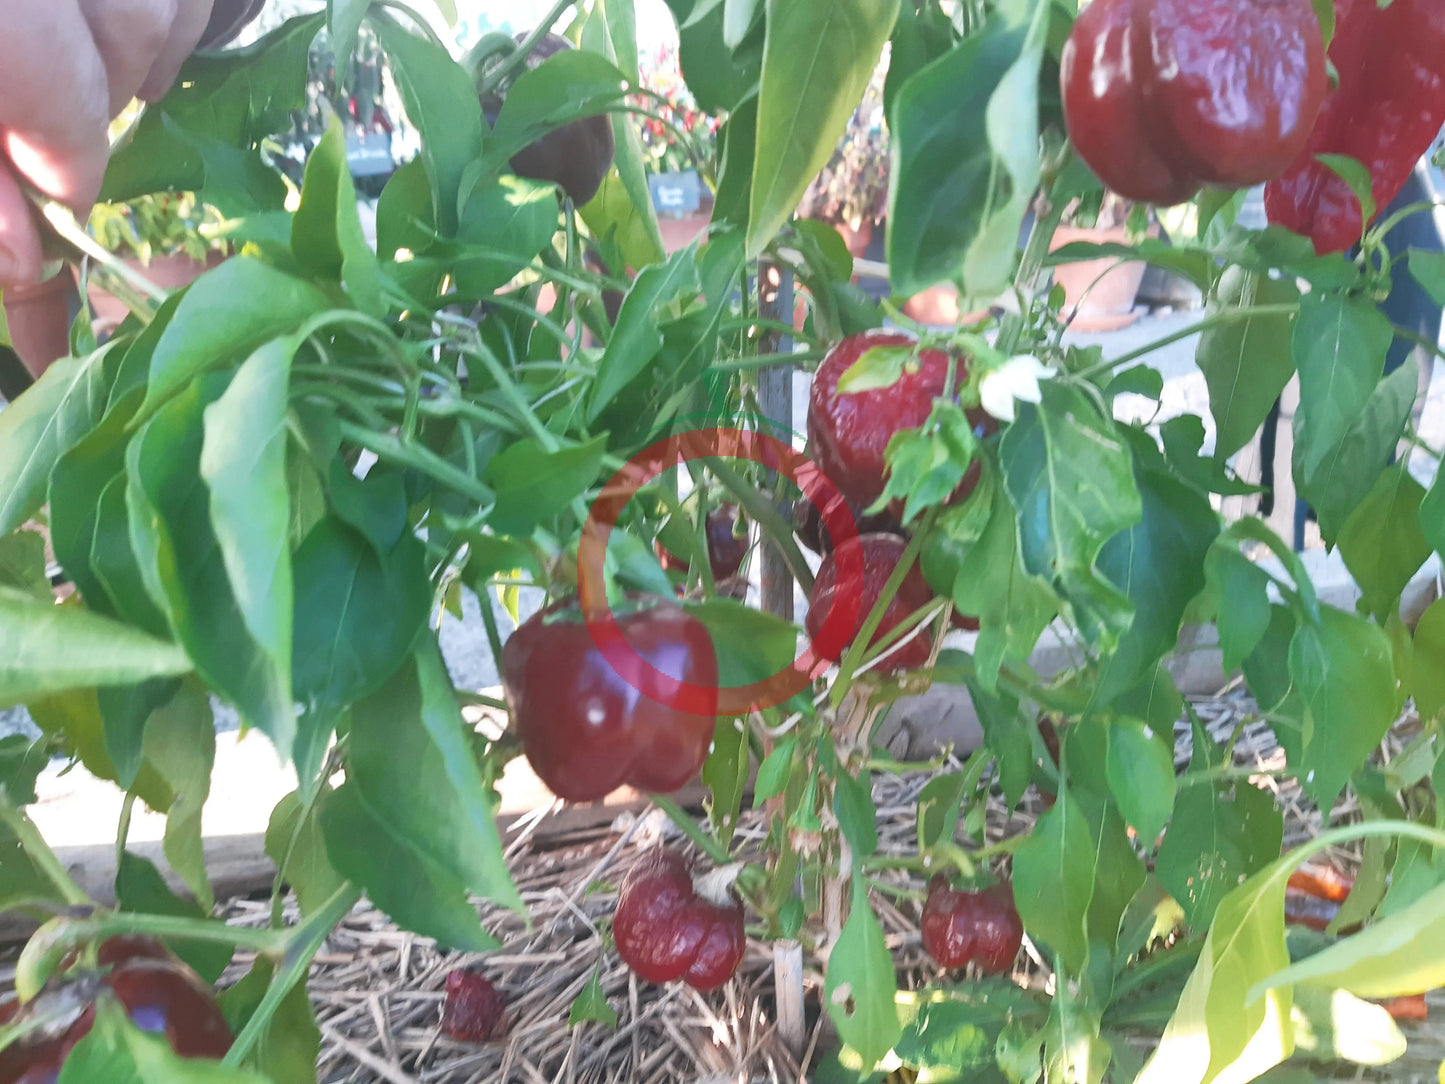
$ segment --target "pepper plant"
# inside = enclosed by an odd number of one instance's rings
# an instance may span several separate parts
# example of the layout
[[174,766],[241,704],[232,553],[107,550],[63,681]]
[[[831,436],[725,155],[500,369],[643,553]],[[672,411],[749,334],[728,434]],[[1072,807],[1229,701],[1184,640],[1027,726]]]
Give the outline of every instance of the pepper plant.
[[[60,243],[86,249],[134,315],[104,344],[77,324],[73,350],[0,415],[0,703],[27,705],[44,736],[0,741],[0,901],[42,923],[17,966],[20,1006],[0,1026],[0,1059],[67,1058],[60,1080],[314,1080],[318,1035],[303,988],[309,960],[363,893],[402,927],[456,949],[488,952],[487,908],[521,909],[494,820],[495,782],[523,752],[563,799],[621,780],[668,788],[701,773],[705,817],[657,795],[713,871],[654,855],[630,883],[614,940],[644,979],[725,982],[746,932],[807,956],[825,976],[809,1008],[832,1022],[820,1075],[1065,1082],[1254,1080],[1294,1054],[1384,1059],[1400,1052],[1400,1032],[1369,999],[1426,991],[1445,980],[1445,814],[1438,802],[1445,602],[1406,625],[1401,591],[1445,541],[1445,484],[1407,469],[1416,368],[1383,371],[1396,331],[1375,304],[1406,276],[1445,301],[1445,264],[1437,253],[1389,251],[1376,211],[1435,134],[1442,49],[1352,60],[1329,0],[1099,0],[1081,16],[1072,0],[671,0],[688,91],[719,128],[714,219],[705,240],[664,253],[632,115],[665,121],[640,91],[631,0],[561,0],[534,34],[484,41],[461,63],[402,3],[337,0],[236,52],[194,57],[170,97],[143,113],[114,151],[104,199],[192,191],[231,221],[238,254],[176,294],[159,294],[48,208]],[[1116,359],[1071,343],[1047,264],[1103,256],[1146,260],[1192,280],[1208,297],[1196,359],[1209,387],[1209,419],[1185,413],[1152,428],[1114,419],[1119,395],[1161,396],[1153,346]],[[305,99],[308,47],[324,26],[344,57],[365,22],[384,51],[423,151],[388,182],[367,244],[338,128],[319,142],[294,203],[263,149]],[[886,46],[891,161],[887,254],[895,301],[945,280],[992,313],[966,328],[920,329],[857,291],[840,237],[792,214],[859,104]],[[210,788],[217,700],[295,765],[300,786],[272,812],[266,847],[277,869],[271,928],[245,931],[216,921],[197,815]],[[219,1065],[179,1057],[97,990],[112,937],[158,936],[207,982],[243,947],[258,960],[219,1000],[234,1039]],[[898,696],[934,684],[972,698],[985,743],[920,795],[916,853],[880,852],[870,780],[912,768],[876,749],[872,735]],[[1302,559],[1255,516],[1222,523],[1216,498],[1256,492],[1229,467],[1295,377],[1294,482],[1363,591],[1354,611],[1322,601]],[[26,815],[40,767],[65,755],[124,790],[115,907],[86,900]],[[1168,670],[1184,621],[1215,625],[1226,670],[1239,670],[1287,759],[1277,772],[1240,771],[1184,704]],[[812,591],[786,508],[802,493],[821,520],[801,536],[831,551],[809,630],[727,596],[709,559],[709,523],[724,505]],[[1099,135],[1138,169],[1113,181],[1129,199],[1193,199],[1195,230],[1131,245],[1048,247],[1064,207],[1100,197]],[[481,607],[505,697],[453,688],[433,629],[463,585],[511,607],[526,584],[552,603],[511,636]],[[1364,863],[1338,922],[1350,935],[1286,933],[1283,895],[1293,869],[1343,840],[1363,840]],[[1237,226],[1240,191],[1319,149],[1336,203],[1259,231]],[[873,903],[885,891],[916,911],[940,964],[972,970],[902,991]],[[763,411],[759,374],[778,364],[825,368],[802,453]],[[188,890],[179,898],[125,840],[134,801],[168,813],[164,856]],[[1321,815],[1320,835],[1284,854],[1282,814],[1255,775],[1296,782]],[[1402,48],[1442,39],[1435,0],[1393,0],[1378,32]],[[991,794],[1013,807],[1033,787],[1051,802],[1031,830],[989,842],[982,812]],[[781,270],[794,274],[810,301],[800,330],[767,297]],[[463,702],[511,707],[509,732],[485,739],[463,723]],[[1069,642],[1072,665],[1045,678],[1029,662],[1047,629]],[[1421,732],[1395,761],[1376,750],[1410,702]],[[770,814],[762,847],[735,835],[748,795]],[[666,960],[649,957],[648,922],[693,939]],[[1373,123],[1375,87],[1417,120],[1397,130]],[[595,168],[602,181],[579,207],[557,185]],[[40,524],[74,593],[54,601]],[[1113,55],[1132,61],[1079,83],[1077,64]],[[1037,982],[1000,977],[1023,942]],[[577,46],[531,55],[554,22]],[[1349,223],[1345,245],[1316,241],[1332,213]],[[1193,735],[1188,769],[1174,770],[1175,728]],[[1329,826],[1347,789],[1364,819]],[[555,136],[581,121],[592,134],[572,147]],[[955,618],[978,636],[943,643]],[[1338,130],[1396,142],[1365,149]],[[568,754],[598,747],[593,773]]]

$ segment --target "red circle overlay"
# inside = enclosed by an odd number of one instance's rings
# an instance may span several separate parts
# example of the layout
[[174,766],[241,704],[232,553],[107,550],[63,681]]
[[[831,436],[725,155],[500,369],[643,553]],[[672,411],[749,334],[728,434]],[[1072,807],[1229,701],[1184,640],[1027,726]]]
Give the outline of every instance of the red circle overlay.
[[[647,698],[689,714],[736,716],[782,704],[811,684],[829,666],[829,660],[816,655],[810,642],[790,666],[745,686],[708,686],[675,679],[642,658],[628,643],[610,607],[605,586],[604,560],[611,533],[628,502],[642,487],[675,465],[710,457],[750,460],[791,480],[817,509],[834,546],[840,580],[862,578],[862,554],[854,548],[840,545],[859,532],[846,500],[819,467],[785,440],[738,428],[697,429],[659,440],[633,456],[603,487],[590,511],[578,548],[578,593],[582,616],[595,645],[618,674]],[[830,633],[825,642],[848,641],[860,618],[861,600],[857,595],[840,599],[827,616],[819,635]]]

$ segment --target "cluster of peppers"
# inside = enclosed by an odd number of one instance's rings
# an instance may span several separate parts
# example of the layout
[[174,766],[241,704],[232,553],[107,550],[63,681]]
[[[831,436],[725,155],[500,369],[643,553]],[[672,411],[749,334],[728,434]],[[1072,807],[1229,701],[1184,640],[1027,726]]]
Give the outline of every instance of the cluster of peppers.
[[[1335,29],[1327,52],[1311,0],[1093,0],[1079,15],[1061,58],[1061,87],[1066,122],[1076,151],[1110,189],[1130,199],[1167,205],[1190,199],[1204,186],[1244,187],[1265,183],[1268,220],[1310,237],[1318,252],[1344,251],[1359,241],[1364,227],[1361,204],[1345,180],[1318,158],[1322,155],[1351,156],[1367,167],[1376,209],[1393,200],[1445,122],[1445,5],[1438,0],[1395,0],[1382,9],[1375,0],[1334,0]],[[1328,71],[1332,65],[1338,83],[1331,89]]]

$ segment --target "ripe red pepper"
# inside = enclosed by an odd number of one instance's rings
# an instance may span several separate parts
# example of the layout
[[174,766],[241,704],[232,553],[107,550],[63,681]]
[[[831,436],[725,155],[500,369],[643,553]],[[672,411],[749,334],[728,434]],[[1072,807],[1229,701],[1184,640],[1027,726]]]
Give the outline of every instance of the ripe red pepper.
[[[919,428],[928,420],[934,401],[946,391],[949,356],[941,350],[925,349],[891,386],[856,392],[839,393],[838,380],[872,347],[913,345],[916,341],[904,332],[870,331],[850,336],[831,349],[820,365],[811,384],[807,425],[809,454],[828,479],[850,501],[863,509],[873,504],[884,492],[887,476],[885,449],[895,433]],[[966,413],[980,438],[998,429],[996,421],[980,409],[971,409]],[[961,481],[953,499],[961,500],[974,490],[980,473],[976,463]],[[959,358],[956,367],[955,384],[960,387],[969,374],[966,359]]]
[[980,892],[966,892],[951,888],[941,875],[933,877],[922,914],[920,927],[924,948],[935,961],[947,968],[960,968],[975,962],[984,974],[1001,974],[1011,970],[1022,943],[1023,929],[1009,886],[997,885]]
[[717,655],[705,625],[671,602],[645,603],[616,613],[617,628],[636,656],[632,672],[620,671],[598,645],[575,600],[553,604],[523,623],[504,644],[500,668],[504,692],[527,759],[540,778],[558,796],[569,801],[596,801],[625,783],[653,792],[674,792],[697,774],[706,758],[715,728],[715,714],[695,714],[644,694],[656,684],[645,666],[687,685],[689,703],[710,698],[715,707],[718,685]]
[[735,898],[720,902],[701,898],[684,858],[674,851],[657,847],[641,859],[629,872],[622,885],[613,921],[613,934],[620,957],[641,978],[658,984],[680,979],[697,990],[710,990],[725,983],[736,971],[746,948],[743,908]]
[[162,1036],[179,1056],[190,1058],[220,1059],[229,1051],[233,1038],[208,986],[180,961],[147,955],[131,955],[125,946],[102,947],[102,952],[120,960],[97,983],[93,974],[79,977],[55,989],[46,991],[17,1010],[6,1009],[4,1014],[19,1022],[31,1013],[60,1017],[60,1024],[31,1032],[0,1052],[0,1084],[54,1084],[70,1052],[91,1029],[94,1022],[94,999],[106,989],[119,1000],[133,1023],[142,1030]]
[[[805,622],[815,655],[834,661],[841,658],[871,612],[906,548],[906,541],[892,534],[871,534],[852,537],[825,557],[817,572]],[[916,563],[905,576],[893,599],[888,604],[869,645],[876,643],[912,613],[935,598]],[[926,666],[931,653],[931,638],[920,634],[889,656],[875,669],[882,674]],[[851,628],[828,627],[828,619],[835,606],[856,607],[857,617]],[[862,559],[848,557],[849,551],[856,551]]]
[[478,1044],[487,1042],[498,1034],[505,1019],[505,1001],[492,982],[478,972],[464,969],[454,969],[446,975],[441,1028],[448,1036],[457,1041]]
[[1438,0],[1396,0],[1382,10],[1374,0],[1335,0],[1336,28],[1328,53],[1340,76],[1338,87],[1329,94],[1303,152],[1285,174],[1265,188],[1265,208],[1269,220],[1310,237],[1319,253],[1344,251],[1359,241],[1364,228],[1360,204],[1348,184],[1314,157],[1319,154],[1347,155],[1360,161],[1369,170],[1376,209],[1383,209],[1400,191],[1413,168],[1445,123],[1445,5]]
[[1310,0],[1093,0],[1078,16],[1061,56],[1061,90],[1067,129],[1076,151],[1108,188],[1127,198],[1166,206],[1189,199],[1205,184],[1240,187],[1271,180],[1290,165],[1304,145],[1328,87],[1322,36]]

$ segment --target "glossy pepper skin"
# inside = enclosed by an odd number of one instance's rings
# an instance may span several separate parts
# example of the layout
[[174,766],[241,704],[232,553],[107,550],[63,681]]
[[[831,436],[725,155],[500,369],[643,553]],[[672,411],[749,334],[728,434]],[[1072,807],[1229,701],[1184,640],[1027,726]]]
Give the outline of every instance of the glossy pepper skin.
[[91,1029],[94,1022],[94,996],[106,990],[118,999],[133,1023],[142,1030],[164,1037],[173,1050],[182,1057],[218,1060],[226,1055],[232,1043],[232,1035],[214,999],[213,991],[183,964],[173,959],[141,955],[123,957],[100,980],[97,988],[84,978],[43,994],[17,1011],[16,1017],[57,1007],[56,999],[73,1004],[76,1015],[61,1034],[34,1034],[0,1052],[0,1084],[53,1084],[72,1049]]
[[[610,116],[598,115],[573,121],[539,138],[512,157],[510,165],[518,176],[557,184],[576,205],[581,206],[596,194],[612,165],[615,153],[615,139]],[[548,33],[536,43],[526,62],[530,70],[557,53],[575,48],[570,41],[559,35]],[[500,113],[504,97],[490,95],[480,100],[488,123],[494,125]],[[523,33],[516,36],[520,43],[527,35]]]
[[1011,969],[1022,943],[1023,930],[1009,886],[997,885],[980,892],[959,891],[950,887],[942,877],[935,877],[931,883],[921,918],[921,934],[924,948],[935,961],[947,968],[960,968],[974,962],[985,975],[1003,974]]
[[1328,87],[1321,31],[1309,0],[1093,0],[1078,16],[1061,56],[1061,90],[1067,128],[1075,149],[1107,187],[1126,198],[1168,206],[1189,199],[1205,184],[1239,187],[1268,181],[1286,169],[1303,148]]
[[642,690],[654,687],[641,671],[643,662],[690,689],[689,701],[717,698],[718,672],[716,653],[706,627],[673,603],[649,602],[616,611],[617,628],[638,657],[621,673],[599,647],[574,599],[549,606],[523,623],[503,645],[500,676],[511,716],[531,767],[556,795],[568,801],[596,801],[625,783],[652,792],[673,792],[695,777],[706,758],[716,724],[714,714],[694,714],[645,695]]
[[1438,0],[1396,0],[1382,11],[1373,0],[1335,0],[1336,28],[1328,53],[1338,72],[1339,85],[1328,97],[1303,152],[1284,175],[1265,188],[1265,207],[1268,220],[1310,237],[1319,253],[1345,251],[1359,241],[1364,227],[1359,202],[1343,180],[1314,157],[1321,153],[1356,157],[1370,172],[1373,199],[1381,210],[1397,196],[1415,165],[1445,123],[1445,5]]
[[724,984],[736,971],[746,948],[743,908],[734,898],[723,904],[700,898],[685,859],[675,851],[656,847],[635,864],[622,884],[613,921],[613,934],[620,957],[640,977],[654,984],[680,980],[699,990],[709,990]]
[[[807,429],[809,456],[847,499],[862,509],[872,505],[885,491],[887,472],[885,449],[895,433],[920,428],[930,416],[934,400],[943,395],[947,383],[948,355],[939,350],[925,349],[892,386],[845,394],[838,391],[839,380],[869,349],[882,346],[912,346],[916,341],[905,332],[871,331],[849,336],[829,351],[819,366],[810,389]],[[996,422],[980,409],[972,409],[966,412],[979,437],[997,430]],[[976,485],[979,474],[976,467],[967,472],[953,499],[964,499]],[[956,366],[955,385],[961,385],[968,375],[967,360],[960,358]]]
[[[824,558],[816,574],[805,622],[816,655],[837,662],[855,639],[906,549],[907,541],[892,534],[868,534],[852,537]],[[905,576],[893,599],[889,602],[869,645],[876,643],[912,613],[935,598],[916,562]],[[925,666],[931,654],[931,637],[922,633],[882,661],[874,670],[885,674]],[[847,614],[855,604],[857,617],[850,629],[827,624],[834,607],[848,606]],[[850,558],[850,552],[858,554],[861,560]]]

